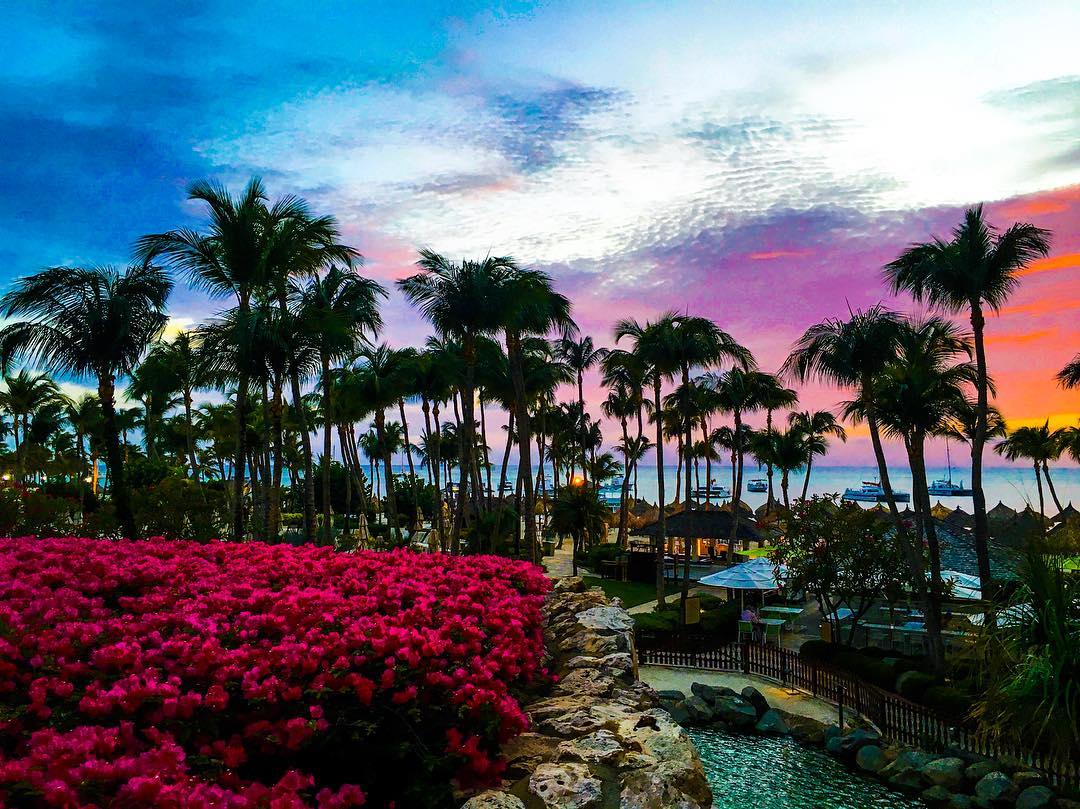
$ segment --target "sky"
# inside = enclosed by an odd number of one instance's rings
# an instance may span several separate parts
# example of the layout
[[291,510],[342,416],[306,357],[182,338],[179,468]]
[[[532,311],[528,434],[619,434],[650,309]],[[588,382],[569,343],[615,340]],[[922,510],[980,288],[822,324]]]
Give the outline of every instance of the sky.
[[[1080,393],[1061,391],[1052,377],[1080,348],[1080,48],[1080,3],[613,2],[479,3],[197,3],[174,0],[167,3],[26,3],[6,10],[5,55],[0,68],[0,285],[47,265],[123,263],[140,234],[200,223],[200,210],[184,199],[189,182],[210,177],[237,189],[251,176],[263,176],[271,195],[300,194],[319,212],[337,216],[347,241],[365,254],[365,272],[387,285],[412,272],[418,246],[456,257],[507,255],[552,274],[584,332],[607,345],[618,317],[648,318],[670,308],[710,317],[753,351],[762,369],[775,370],[806,326],[878,302],[916,312],[909,299],[889,296],[880,268],[912,242],[947,234],[970,204],[985,203],[992,223],[1032,222],[1053,231],[1053,254],[1032,266],[1020,289],[988,327],[989,361],[1009,423],[1075,424],[1080,416]],[[395,291],[385,309],[385,339],[395,345],[420,344],[429,330]],[[176,328],[196,323],[222,306],[180,285],[170,306]],[[869,442],[856,431],[846,446],[834,448],[829,463],[866,462]],[[833,407],[844,394],[812,386],[801,391],[805,408]],[[586,385],[597,414],[598,379]]]

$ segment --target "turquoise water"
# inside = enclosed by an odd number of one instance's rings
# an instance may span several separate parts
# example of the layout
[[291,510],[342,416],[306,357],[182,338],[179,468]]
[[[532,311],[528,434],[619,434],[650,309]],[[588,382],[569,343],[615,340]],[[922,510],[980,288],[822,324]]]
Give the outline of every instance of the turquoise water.
[[921,801],[913,799],[850,771],[822,751],[801,746],[789,738],[765,737],[736,734],[717,728],[688,730],[700,753],[714,797],[713,809],[905,809],[926,806]]

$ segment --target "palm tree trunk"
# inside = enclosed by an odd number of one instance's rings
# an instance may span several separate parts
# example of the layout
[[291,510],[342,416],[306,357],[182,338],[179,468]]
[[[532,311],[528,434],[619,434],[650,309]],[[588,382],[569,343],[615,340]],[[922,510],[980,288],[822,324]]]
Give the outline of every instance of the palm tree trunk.
[[191,387],[185,387],[182,393],[183,395],[185,415],[185,436],[189,461],[191,467],[192,479],[199,481],[198,463],[193,435],[193,424],[192,411],[193,397]]
[[988,411],[988,378],[985,351],[984,328],[985,323],[979,298],[971,300],[971,320],[976,362],[976,427],[971,444],[971,456],[972,464],[971,483],[973,492],[974,540],[982,595],[985,600],[991,601],[994,595],[989,553],[989,529],[985,497],[982,481],[982,468],[983,452],[986,440]]
[[386,483],[386,490],[385,503],[390,532],[389,536],[392,544],[397,542],[396,532],[398,528],[398,518],[392,471],[392,463],[391,454],[384,439],[385,431],[385,411],[380,408],[375,411],[374,422],[379,443],[383,448],[382,458]]
[[577,374],[577,381],[580,422],[581,457],[582,465],[582,478],[587,481],[588,477],[586,447],[586,436],[588,428],[588,421],[584,407],[583,384],[583,369],[578,369]]
[[734,442],[735,446],[733,472],[734,487],[732,494],[732,517],[728,548],[728,562],[734,562],[735,556],[735,550],[741,513],[741,495],[743,479],[743,438],[742,431],[741,410],[737,408],[733,410],[734,434]]
[[807,455],[807,462],[802,491],[801,498],[804,502],[807,499],[808,487],[810,479],[813,460],[813,453]]
[[872,380],[867,374],[862,381],[862,391],[866,404],[866,418],[879,474],[879,481],[883,489],[890,512],[895,522],[899,526],[899,513],[892,490],[888,469],[880,436],[874,404],[868,395],[872,384]]
[[[248,390],[249,377],[248,372],[248,350],[246,335],[241,337],[241,343],[238,347],[238,366],[236,404],[236,449],[233,473],[233,539],[237,542],[242,541],[244,537],[244,491],[245,465],[247,452]],[[242,291],[239,296],[240,319],[246,330],[250,308],[248,291]]]
[[924,439],[920,434],[912,437],[909,446],[909,459],[912,471],[917,525],[925,535],[930,563],[930,579],[927,586],[924,573],[921,577],[924,593],[924,611],[929,655],[936,674],[943,674],[945,661],[941,630],[941,597],[942,587],[940,553],[940,545],[930,512],[931,508],[928,490],[924,453]]
[[433,418],[435,433],[433,438],[429,439],[432,443],[432,449],[435,456],[432,462],[434,484],[436,491],[436,508],[437,514],[433,516],[433,525],[437,526],[440,549],[444,552],[450,549],[447,542],[446,527],[444,521],[444,494],[441,479],[441,444],[442,436],[440,420],[440,408],[438,400],[433,403]]
[[1045,522],[1045,511],[1044,496],[1040,466],[1039,462],[1037,459],[1033,464],[1034,471],[1036,479],[1039,502],[1039,510],[1040,516]]
[[[629,483],[632,465],[629,451],[624,456],[624,473],[622,485],[620,491],[619,520],[617,534],[617,544],[621,547],[626,547],[628,527],[628,505]],[[630,445],[626,419],[624,415],[620,420],[624,448],[629,450]]]
[[403,436],[410,479],[410,484],[413,500],[412,527],[416,526],[419,522],[419,494],[412,453],[408,424],[406,416],[404,398],[399,398],[398,403],[403,432]]
[[492,473],[488,447],[488,443],[486,425],[486,417],[485,400],[482,390],[479,399],[480,408],[481,440],[482,446],[481,450],[478,454],[478,459],[482,458],[487,487],[487,498],[489,511],[494,505],[493,501],[494,495],[492,481]]
[[290,377],[293,411],[301,441],[303,469],[303,487],[302,508],[306,543],[314,544],[316,540],[316,513],[313,466],[313,452],[307,414],[303,404],[300,383],[298,374],[292,373]]
[[782,470],[781,481],[782,494],[785,510],[790,510],[789,495],[789,470],[785,468]]
[[512,408],[508,414],[506,442],[504,446],[504,454],[501,464],[499,480],[498,494],[501,499],[507,481],[508,473],[508,464],[513,445],[514,428],[515,416]]
[[1051,477],[1047,461],[1043,458],[1042,465],[1042,469],[1053,501],[1058,512],[1063,510]]
[[[771,458],[769,458],[766,465],[767,467],[768,489],[765,515],[768,516],[771,512],[771,507],[774,499],[773,478],[774,469]],[[767,410],[766,433],[771,436],[773,425],[772,417],[774,412],[769,408]]]
[[322,485],[322,508],[323,528],[322,543],[329,546],[333,544],[333,531],[330,487],[331,477],[332,433],[333,423],[332,388],[330,376],[330,359],[328,355],[323,355],[321,359],[322,367],[323,400],[322,404],[323,422]]
[[131,507],[119,435],[116,422],[115,398],[115,384],[113,376],[101,375],[98,382],[98,394],[102,410],[102,423],[105,442],[111,495],[119,525],[123,534],[130,539],[138,539],[139,537]]
[[[682,386],[685,397],[683,411],[683,427],[685,435],[683,442],[685,450],[686,483],[685,500],[685,511],[688,517],[692,507],[692,502],[690,482],[690,467],[693,443],[692,433],[693,421],[691,417],[689,367],[685,363],[682,368]],[[689,595],[691,544],[693,537],[689,536],[683,536],[683,572],[680,596],[680,608],[682,624],[686,622],[686,601]],[[695,461],[695,478],[697,471],[697,465]]]
[[273,384],[273,394],[271,406],[272,470],[270,484],[268,538],[276,542],[281,532],[281,484],[284,465],[283,426],[283,393],[284,379],[281,373],[276,373]]
[[665,527],[665,496],[663,454],[663,425],[662,414],[661,385],[659,374],[654,384],[654,412],[656,423],[656,455],[659,510],[657,522],[657,535],[655,541],[656,563],[656,586],[658,607],[663,608],[665,604],[664,583],[666,538]]

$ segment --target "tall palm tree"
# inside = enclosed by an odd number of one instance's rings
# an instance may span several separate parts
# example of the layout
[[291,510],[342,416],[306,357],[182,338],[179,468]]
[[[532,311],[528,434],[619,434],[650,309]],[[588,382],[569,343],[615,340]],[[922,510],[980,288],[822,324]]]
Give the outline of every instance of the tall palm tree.
[[802,490],[801,499],[806,500],[813,461],[815,456],[825,456],[828,451],[828,437],[834,437],[845,443],[847,436],[846,431],[831,411],[818,410],[789,413],[789,424],[791,428],[802,433],[806,439],[805,477]]
[[607,397],[601,405],[601,409],[605,417],[619,421],[622,437],[620,448],[624,456],[623,479],[620,489],[619,514],[617,541],[620,545],[625,545],[627,536],[628,522],[628,497],[630,477],[633,465],[630,455],[634,449],[628,428],[628,422],[638,410],[634,393],[626,384],[618,383],[610,389]]
[[983,451],[986,440],[990,385],[985,352],[985,310],[998,311],[1019,284],[1021,272],[1034,260],[1050,253],[1049,231],[1027,223],[1015,223],[999,234],[985,219],[980,205],[967,210],[963,222],[954,229],[948,241],[938,238],[912,246],[883,268],[885,277],[895,291],[906,290],[917,300],[949,314],[968,311],[972,328],[977,374],[975,385],[978,422],[971,446],[975,546],[983,594],[992,594],[992,579],[988,546],[989,530],[982,480]]
[[665,530],[666,514],[664,452],[664,435],[662,391],[663,380],[672,376],[679,368],[673,359],[672,350],[674,323],[678,316],[677,312],[669,312],[660,316],[656,321],[641,323],[633,319],[620,320],[614,329],[616,342],[628,337],[633,343],[632,351],[647,372],[652,385],[652,407],[656,432],[655,447],[657,474],[659,510],[655,542],[657,603],[659,607],[665,606],[664,581],[666,534]]
[[762,435],[762,442],[766,448],[765,460],[781,471],[781,491],[785,510],[790,510],[790,499],[789,495],[790,475],[807,465],[809,459],[813,454],[807,433],[797,427],[793,426],[781,431],[766,429]]
[[587,418],[583,393],[583,380],[585,372],[602,361],[608,350],[596,347],[591,337],[587,336],[577,338],[573,332],[567,332],[557,343],[557,354],[575,373],[577,386],[579,411],[582,417],[580,426],[583,476],[587,477],[588,460],[585,454],[585,434],[587,426]]
[[878,304],[864,311],[852,312],[848,320],[830,319],[810,327],[797,342],[783,365],[782,373],[800,382],[816,379],[845,388],[855,389],[862,405],[874,452],[881,484],[891,513],[895,521],[899,522],[899,513],[893,496],[879,428],[873,380],[896,356],[902,318]]
[[120,527],[129,538],[138,536],[131,508],[116,420],[115,389],[117,378],[130,374],[151,342],[159,336],[167,322],[166,305],[172,284],[164,270],[149,264],[119,270],[108,268],[53,267],[19,280],[0,302],[4,316],[27,318],[0,329],[0,359],[5,367],[17,358],[50,372],[96,377],[103,419],[111,493]]
[[7,411],[12,418],[12,434],[15,446],[16,480],[22,481],[24,473],[24,456],[31,417],[42,408],[60,399],[61,394],[54,380],[45,374],[34,374],[23,368],[13,375],[4,375],[5,390],[0,392],[0,407]]
[[360,276],[350,268],[332,265],[321,278],[317,276],[304,286],[297,289],[297,308],[302,329],[308,334],[319,355],[322,377],[323,419],[322,511],[325,540],[329,545],[332,532],[330,488],[330,465],[334,424],[331,364],[355,353],[368,336],[375,337],[383,325],[379,309],[379,299],[387,296],[386,290],[375,281]]
[[1008,437],[993,446],[996,453],[1013,461],[1021,459],[1031,461],[1035,474],[1039,499],[1040,515],[1045,516],[1045,507],[1042,482],[1044,474],[1058,512],[1062,509],[1049,473],[1049,461],[1059,458],[1065,446],[1063,439],[1065,434],[1062,430],[1050,430],[1048,420],[1040,426],[1019,427],[1009,432]]
[[193,428],[193,392],[207,384],[205,369],[196,334],[190,331],[180,331],[172,341],[164,341],[157,344],[152,348],[149,356],[157,355],[175,378],[175,389],[179,391],[183,400],[186,449],[192,477],[197,479],[199,466],[196,450]]
[[[897,359],[886,366],[874,381],[878,417],[886,434],[903,440],[912,473],[916,539],[925,541],[930,563],[929,585],[922,561],[922,544],[909,542],[906,530],[897,531],[909,564],[916,591],[924,601],[930,654],[936,671],[943,671],[944,652],[941,640],[941,605],[942,589],[940,547],[932,515],[925,459],[925,443],[928,437],[944,434],[951,428],[957,413],[966,405],[965,387],[974,383],[978,371],[970,359],[971,345],[953,323],[937,316],[904,325],[899,334]],[[848,415],[857,419],[865,418],[865,404],[857,400],[847,406]]]
[[[762,408],[766,411],[766,430],[771,431],[773,427],[773,412],[778,409],[794,407],[798,403],[799,397],[795,390],[785,387],[778,375],[769,374],[759,377],[759,384],[758,399]],[[766,503],[766,515],[770,512],[773,501],[773,468],[771,464],[766,464],[768,487],[768,491]]]
[[464,375],[460,386],[462,415],[464,430],[459,477],[458,507],[455,512],[451,546],[456,552],[459,548],[467,495],[471,490],[474,509],[481,510],[480,483],[474,468],[476,423],[474,407],[477,339],[495,333],[502,327],[501,288],[506,273],[517,269],[512,259],[505,257],[488,257],[482,260],[466,260],[456,263],[428,249],[422,249],[416,264],[420,272],[398,281],[398,285],[408,299],[432,325],[440,337],[461,340]]

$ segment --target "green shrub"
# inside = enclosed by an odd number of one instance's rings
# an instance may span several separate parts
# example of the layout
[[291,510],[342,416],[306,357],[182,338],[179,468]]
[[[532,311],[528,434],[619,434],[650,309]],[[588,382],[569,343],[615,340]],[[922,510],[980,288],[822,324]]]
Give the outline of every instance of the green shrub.
[[708,607],[702,613],[700,626],[702,631],[714,637],[716,641],[722,643],[736,640],[737,634],[737,623],[740,613],[739,604],[723,602],[718,599],[712,599]]
[[677,631],[680,625],[678,610],[667,609],[659,612],[639,613],[632,615],[636,631],[663,634],[669,634]]
[[601,568],[601,561],[615,561],[623,552],[618,543],[601,543],[590,548],[583,554],[579,558],[579,564],[594,573],[599,573]]
[[835,656],[834,664],[864,681],[878,686],[887,690],[891,690],[895,681],[895,671],[892,664],[883,660],[868,656],[858,652],[843,652]]
[[926,689],[922,696],[921,703],[950,719],[960,719],[966,716],[971,710],[973,701],[971,695],[955,687],[947,685],[933,685]]
[[819,639],[805,641],[801,646],[799,652],[801,657],[809,662],[831,663],[836,655],[845,651],[849,651],[849,647]]
[[933,675],[917,671],[907,671],[899,675],[895,682],[895,690],[903,697],[916,702],[921,701],[926,691],[938,681]]

